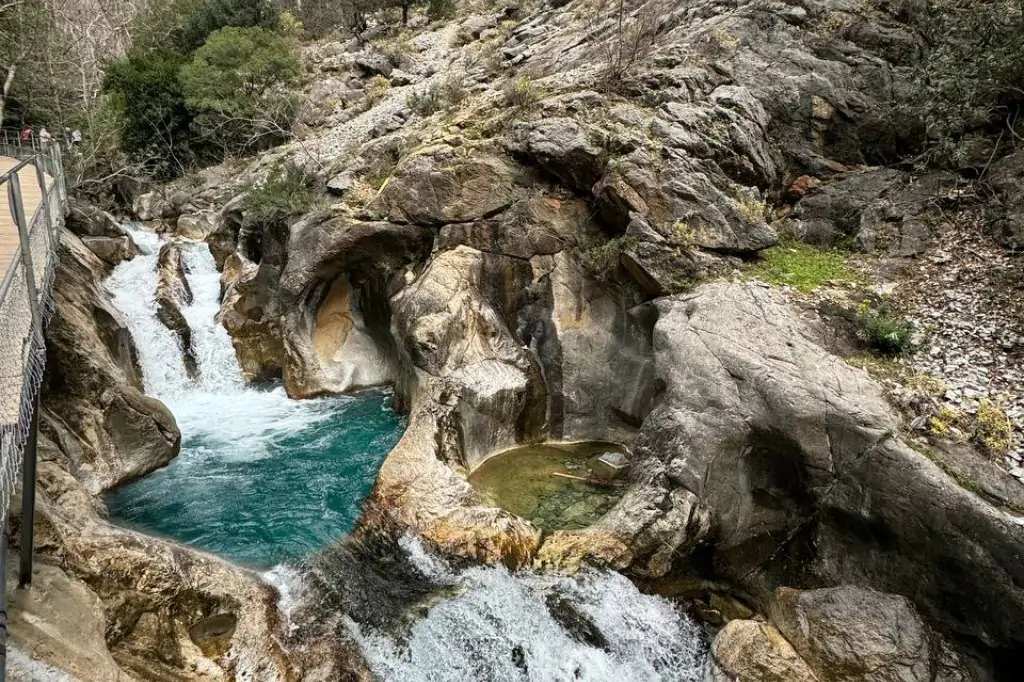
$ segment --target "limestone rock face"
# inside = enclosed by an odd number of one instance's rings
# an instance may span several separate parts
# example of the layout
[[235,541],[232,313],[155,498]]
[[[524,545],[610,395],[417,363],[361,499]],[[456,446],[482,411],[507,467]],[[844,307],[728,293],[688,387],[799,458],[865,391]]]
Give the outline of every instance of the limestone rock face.
[[895,170],[879,169],[842,175],[838,179],[811,190],[796,204],[787,222],[787,229],[800,239],[821,246],[834,247],[844,240],[851,240],[855,247],[864,251],[884,253],[893,256],[910,257],[922,253],[933,241],[931,224],[938,216],[935,210],[936,202],[956,197],[957,179],[953,174],[938,172],[914,178]]
[[[1003,647],[1019,646],[1024,606],[1024,572],[1011,549],[1024,543],[1024,528],[1013,517],[964,489],[925,457],[897,440],[893,416],[876,385],[862,372],[848,366],[811,341],[807,325],[768,290],[756,285],[708,284],[688,295],[657,302],[660,315],[653,333],[658,374],[665,388],[662,400],[645,422],[635,449],[646,481],[671,488],[679,485],[694,493],[711,512],[715,529],[715,563],[718,570],[761,594],[794,577],[789,562],[800,561],[802,576],[829,583],[857,583],[908,596],[926,615],[952,630]],[[779,550],[778,536],[790,538]]]
[[491,304],[512,295],[531,280],[529,265],[517,260],[482,253],[465,247],[459,247],[435,257],[421,277],[396,296],[392,304],[395,337],[408,355],[418,382],[429,377],[444,378],[461,398],[457,410],[464,446],[460,463],[471,467],[496,450],[513,446],[518,442],[517,435],[540,434],[544,419],[543,404],[532,397],[541,387],[540,371],[510,329],[505,307]]
[[[106,646],[105,635],[106,621],[101,600],[85,583],[69,575],[58,567],[43,563],[36,563],[31,589],[10,590],[8,598],[10,645],[30,658],[43,661],[72,675],[82,682],[132,682],[136,679],[120,669]],[[9,556],[7,584],[16,584],[17,556]],[[8,679],[20,680],[15,666],[13,677]],[[26,676],[23,682],[34,682]]]
[[76,476],[91,492],[99,492],[142,475],[165,464],[177,454],[180,436],[172,415],[162,404],[142,393],[141,376],[136,364],[134,346],[124,320],[99,281],[106,268],[78,237],[66,230],[61,234],[60,261],[54,287],[55,313],[46,330],[48,361],[41,428],[53,441],[61,444],[64,460],[61,465]]
[[514,203],[512,168],[499,157],[491,155],[475,155],[467,158],[454,148],[442,146],[422,151],[403,160],[383,188],[371,207],[394,222],[433,226],[456,222],[469,222],[494,215]]
[[171,331],[177,339],[188,376],[193,379],[197,377],[199,370],[192,338],[192,330],[181,308],[192,303],[193,297],[186,275],[185,266],[180,245],[174,242],[165,242],[159,251],[157,264],[158,276],[156,291],[157,316],[161,323]]
[[554,255],[572,246],[586,233],[591,211],[586,202],[578,198],[545,195],[544,191],[538,191],[512,205],[508,210],[491,219],[465,223],[454,223],[443,226],[439,235],[439,246],[444,249],[465,245],[480,251],[505,255],[520,258],[531,258],[537,255]]
[[512,567],[529,566],[540,542],[541,532],[528,522],[502,510],[486,506],[473,489],[449,464],[459,453],[459,443],[457,395],[443,379],[427,378],[422,386],[404,435],[382,465],[368,505],[356,533],[397,526],[401,529],[410,529],[443,552],[490,564],[503,563]]
[[770,624],[748,620],[731,620],[715,637],[707,665],[705,682],[821,682],[777,629]]
[[283,270],[278,284],[285,352],[283,371],[286,389],[295,396],[337,393],[393,383],[398,379],[397,350],[390,334],[390,294],[407,266],[425,257],[430,248],[433,232],[426,228],[382,222],[365,222],[340,217],[324,221],[302,221],[294,226],[289,239],[287,264]]
[[836,588],[801,591],[781,587],[774,593],[769,609],[772,621],[815,672],[821,682],[892,682],[972,679],[949,651],[948,646],[924,624],[911,603],[906,598],[857,587],[845,586]]

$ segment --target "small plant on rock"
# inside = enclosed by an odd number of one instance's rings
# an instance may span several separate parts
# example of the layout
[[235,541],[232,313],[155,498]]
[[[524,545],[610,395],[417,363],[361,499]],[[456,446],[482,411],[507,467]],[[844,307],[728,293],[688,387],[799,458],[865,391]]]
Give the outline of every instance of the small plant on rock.
[[372,105],[382,100],[391,89],[391,84],[386,78],[378,74],[371,78],[366,89],[366,100]]
[[599,279],[606,279],[619,268],[623,251],[635,245],[638,240],[635,236],[623,235],[604,241],[592,238],[580,240],[578,253],[579,261],[584,268]]
[[242,210],[243,220],[246,225],[267,225],[280,222],[290,217],[311,212],[317,209],[322,202],[316,190],[316,178],[314,174],[293,163],[283,163],[274,167],[263,181],[251,186],[242,201]]
[[524,76],[519,76],[506,82],[503,91],[504,102],[508,106],[523,109],[528,108],[537,103],[540,98],[540,94],[537,88],[530,79]]
[[872,305],[870,301],[866,301],[860,306],[857,321],[862,339],[868,343],[875,351],[883,355],[900,355],[906,353],[911,347],[912,328],[906,321],[899,318],[883,304],[877,307]]
[[992,455],[1004,453],[1009,449],[1011,442],[1013,427],[1009,417],[997,403],[989,399],[982,399],[979,403],[974,426],[974,440]]

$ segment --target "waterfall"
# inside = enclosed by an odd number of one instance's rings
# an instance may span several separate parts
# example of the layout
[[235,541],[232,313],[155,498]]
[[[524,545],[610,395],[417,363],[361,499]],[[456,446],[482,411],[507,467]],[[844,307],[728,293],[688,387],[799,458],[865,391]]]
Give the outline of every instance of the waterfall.
[[159,399],[173,412],[183,435],[183,453],[190,445],[205,450],[218,450],[221,456],[234,456],[250,459],[267,453],[267,439],[300,433],[330,416],[330,400],[295,401],[288,398],[282,387],[263,391],[246,385],[228,333],[216,320],[220,294],[219,272],[205,242],[180,241],[186,267],[186,276],[193,293],[193,302],[181,309],[192,331],[200,375],[196,381],[190,380],[186,372],[177,338],[156,318],[157,253],[165,239],[140,225],[128,225],[128,232],[140,247],[141,255],[118,266],[105,283],[116,305],[125,315],[136,346],[147,394]]
[[592,682],[699,682],[703,677],[707,646],[702,629],[670,600],[641,593],[626,576],[607,570],[588,570],[572,576],[510,571],[503,566],[456,569],[426,550],[417,539],[364,538],[328,549],[310,560],[303,581],[294,573],[269,575],[290,599],[281,605],[284,623],[330,619],[331,614],[342,612],[345,634],[355,640],[375,675],[385,682],[432,680],[438,682],[560,682],[571,679]]

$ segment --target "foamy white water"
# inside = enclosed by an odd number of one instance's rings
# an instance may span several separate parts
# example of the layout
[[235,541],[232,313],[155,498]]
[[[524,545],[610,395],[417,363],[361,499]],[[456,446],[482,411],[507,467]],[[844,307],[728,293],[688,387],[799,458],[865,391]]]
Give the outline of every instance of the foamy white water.
[[[568,680],[595,682],[697,682],[702,679],[706,648],[700,628],[667,599],[643,594],[625,576],[609,571],[595,571],[572,577],[511,572],[504,568],[477,567],[456,574],[419,548],[411,552],[412,563],[446,582],[454,578],[458,594],[433,606],[402,638],[368,630],[349,619],[346,624],[374,672],[384,680],[398,682],[428,680],[435,682],[562,682]],[[552,596],[588,621],[605,640],[602,647],[586,642],[551,615]]]
[[259,390],[246,385],[228,333],[216,320],[220,293],[219,272],[205,242],[181,241],[187,278],[193,293],[193,303],[181,310],[191,328],[200,377],[194,381],[187,376],[177,338],[157,319],[155,297],[158,252],[165,239],[140,225],[128,225],[127,229],[140,248],[142,254],[117,266],[105,283],[117,306],[125,315],[136,346],[147,394],[160,399],[174,414],[183,437],[182,456],[189,456],[190,449],[206,455],[255,459],[266,454],[265,444],[270,439],[300,432],[328,417],[328,402],[320,400],[295,401],[288,398],[283,389]]

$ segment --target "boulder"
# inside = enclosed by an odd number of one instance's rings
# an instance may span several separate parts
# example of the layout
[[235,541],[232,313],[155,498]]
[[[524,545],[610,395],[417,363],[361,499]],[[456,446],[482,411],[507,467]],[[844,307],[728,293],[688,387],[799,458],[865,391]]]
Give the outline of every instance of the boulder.
[[123,317],[100,282],[106,268],[78,237],[66,230],[61,233],[60,260],[54,286],[55,312],[46,329],[47,375],[42,403],[41,432],[61,447],[63,468],[75,475],[90,492],[98,493],[147,473],[164,465],[177,454],[180,436],[173,416],[162,403],[144,395],[132,339]]
[[217,229],[215,222],[216,214],[205,212],[194,214],[184,214],[178,217],[175,226],[174,234],[179,237],[197,240],[204,240]]
[[193,296],[187,280],[181,246],[174,242],[164,242],[158,254],[157,267],[158,275],[155,299],[157,307],[157,317],[177,338],[186,371],[190,378],[194,379],[200,374],[192,337],[192,330],[181,309],[192,304]]
[[110,214],[97,208],[90,204],[77,200],[72,200],[69,206],[68,213],[65,219],[65,225],[68,230],[81,237],[99,237],[118,238],[125,234],[117,220]]
[[876,169],[844,174],[835,180],[810,189],[794,207],[785,224],[785,229],[802,241],[825,247],[834,247],[846,242],[863,251],[883,253],[890,256],[911,257],[923,253],[933,242],[933,225],[940,217],[934,208],[945,202],[956,202],[958,183],[956,176],[948,173],[933,173],[916,177],[891,169]]
[[111,269],[123,262],[131,259],[140,254],[139,248],[130,235],[122,235],[117,237],[97,236],[88,236],[82,237],[83,243],[102,261]]
[[945,642],[924,624],[911,602],[903,597],[851,586],[802,591],[780,587],[772,597],[769,608],[771,620],[814,671],[821,682],[924,682],[974,679],[959,663]]
[[512,205],[517,198],[512,167],[500,157],[465,149],[439,146],[405,157],[369,208],[385,216],[390,222],[411,223],[427,226],[440,226],[448,223],[469,222],[491,217]]
[[530,122],[515,122],[507,134],[505,146],[508,151],[541,168],[574,189],[588,193],[601,176],[607,159],[603,136],[598,130],[585,126],[569,117],[559,117]]
[[707,662],[705,682],[822,682],[776,628],[769,624],[750,620],[732,620],[715,636]]
[[364,51],[359,53],[354,62],[355,66],[366,76],[380,75],[384,77],[390,76],[394,68],[387,56],[381,53]]
[[717,283],[702,286],[691,294],[659,301],[654,340],[657,374],[664,388],[659,404],[645,421],[634,449],[634,461],[651,485],[691,490],[711,513],[716,533],[712,558],[718,572],[743,584],[750,593],[765,595],[796,578],[830,584],[855,583],[906,596],[928,617],[945,629],[986,642],[990,647],[1011,649],[1021,645],[1024,622],[1024,569],[1014,557],[1024,538],[1024,528],[1014,516],[964,488],[923,455],[899,440],[896,417],[873,380],[818,346],[806,321],[771,290],[758,285]]
[[147,193],[140,195],[134,200],[132,207],[132,211],[137,219],[141,221],[148,221],[172,217],[173,213],[173,209],[171,205],[161,193],[152,191]]

